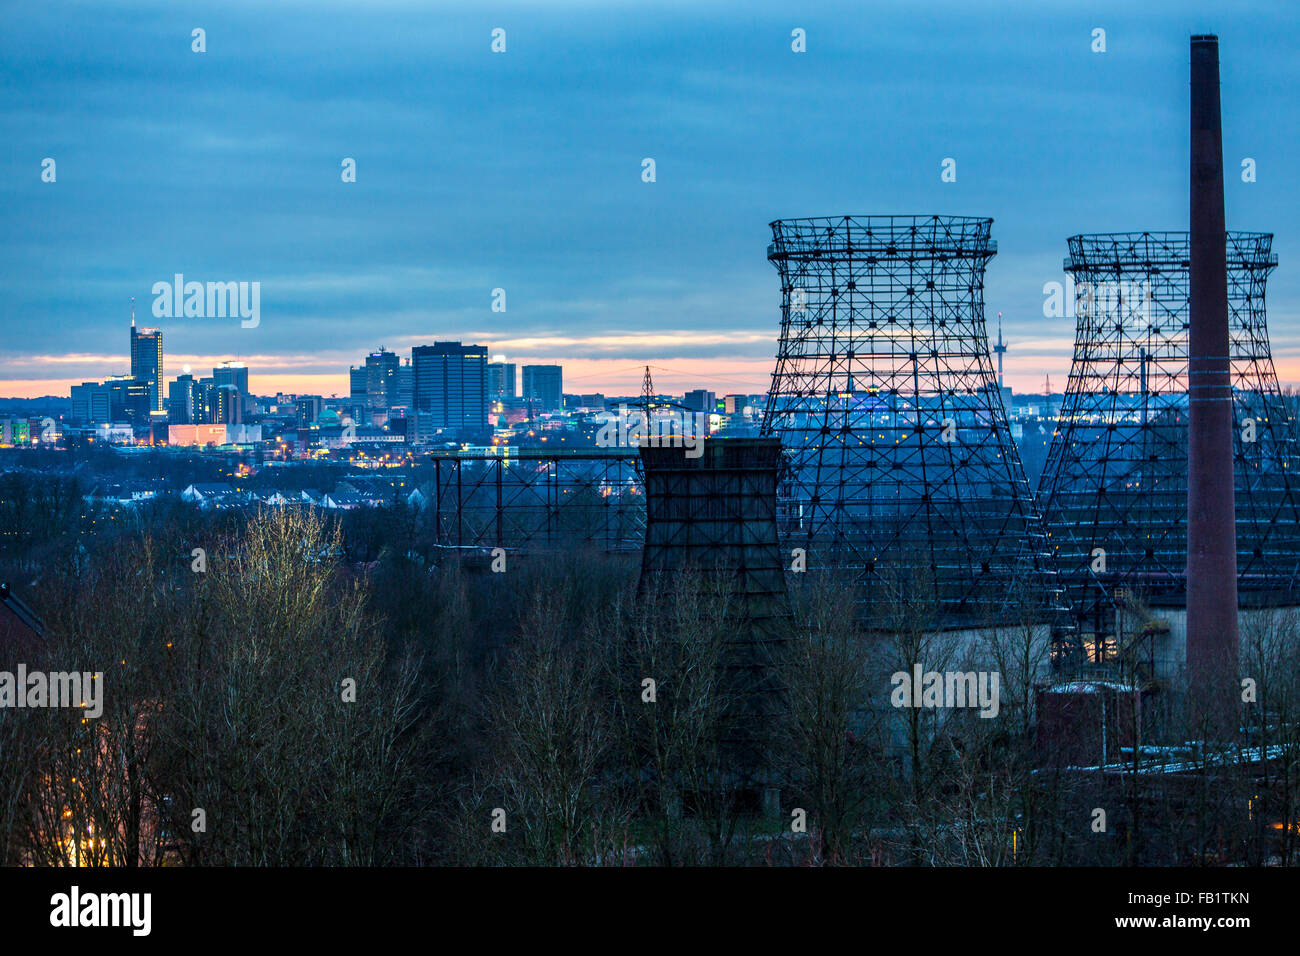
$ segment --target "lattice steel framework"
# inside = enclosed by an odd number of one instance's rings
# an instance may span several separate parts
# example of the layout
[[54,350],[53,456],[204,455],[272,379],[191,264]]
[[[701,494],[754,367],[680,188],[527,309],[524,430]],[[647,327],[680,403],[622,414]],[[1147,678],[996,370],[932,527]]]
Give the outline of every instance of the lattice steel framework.
[[[1186,231],[1072,236],[1064,266],[1076,284],[1077,331],[1074,357],[1060,417],[1041,482],[1040,494],[1060,573],[1083,630],[1098,634],[1096,657],[1104,657],[1114,628],[1114,607],[1134,597],[1158,604],[1180,604],[1185,600],[1188,406],[1187,393],[1189,241]],[[1279,390],[1269,345],[1265,314],[1265,281],[1277,263],[1269,234],[1228,232],[1227,265],[1232,378],[1239,601],[1243,605],[1295,603],[1300,596],[1300,461],[1294,412]]]
[[590,449],[558,452],[509,449],[501,454],[457,452],[435,453],[431,459],[434,469],[433,507],[437,518],[437,542],[444,547],[470,549],[501,548],[539,552],[589,546],[606,551],[635,551],[641,549],[645,523],[644,493],[636,449]]
[[768,257],[781,275],[781,335],[763,432],[780,436],[789,456],[789,472],[779,497],[780,527],[786,546],[806,548],[810,568],[835,567],[857,576],[866,602],[874,601],[883,570],[924,590],[945,626],[995,624],[1029,604],[1059,611],[1059,596],[1043,530],[1008,424],[988,349],[983,308],[983,272],[997,248],[990,238],[991,219],[930,216],[843,217],[775,221]]

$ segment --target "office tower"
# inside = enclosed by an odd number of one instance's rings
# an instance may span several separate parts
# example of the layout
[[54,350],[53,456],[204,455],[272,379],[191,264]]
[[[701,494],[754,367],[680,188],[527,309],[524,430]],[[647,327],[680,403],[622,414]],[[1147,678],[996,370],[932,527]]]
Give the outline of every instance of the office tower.
[[85,382],[71,387],[71,421],[78,424],[97,424],[111,422],[110,389],[100,382]]
[[321,395],[302,395],[297,397],[296,403],[297,415],[297,425],[302,426],[309,426],[317,423],[323,409],[323,400]]
[[397,377],[397,395],[392,405],[406,409],[412,408],[413,402],[414,372],[410,359],[406,359],[398,368]]
[[161,413],[164,409],[163,374],[164,367],[162,331],[158,329],[144,329],[135,327],[133,314],[130,332],[131,376],[149,385],[149,411]]
[[490,402],[502,402],[515,399],[518,395],[517,389],[516,364],[507,362],[499,355],[496,360],[488,365],[489,398]]
[[431,346],[418,346],[412,350],[413,378],[413,405],[415,414],[417,441],[427,441],[442,433],[449,439],[481,435],[487,428],[488,417],[487,352],[482,346],[465,346],[458,342],[436,342]]
[[243,397],[236,386],[217,384],[213,390],[215,401],[212,416],[214,424],[242,424]]
[[136,425],[147,424],[152,408],[152,389],[150,383],[139,379],[132,375],[111,376],[105,380],[104,385],[108,392],[109,420],[113,422],[124,422]]
[[684,397],[683,403],[689,410],[712,414],[716,408],[716,394],[708,390],[698,389],[687,392]]
[[533,411],[544,412],[559,410],[563,407],[562,390],[562,367],[558,365],[527,365],[522,368],[523,398],[530,403]]
[[365,362],[365,405],[369,410],[386,410],[396,404],[399,381],[400,360],[397,355],[382,348],[368,355]]
[[252,412],[252,399],[249,391],[248,368],[244,363],[233,361],[224,361],[213,370],[213,378],[217,386],[232,386],[239,392],[239,403],[241,416]]
[[193,375],[186,373],[179,376],[170,383],[168,395],[168,414],[169,422],[177,424],[193,424],[199,422],[196,413],[198,402],[197,385]]
[[216,403],[215,391],[217,387],[213,378],[201,378],[196,383],[195,419],[198,423],[209,424],[218,423],[215,417]]
[[364,365],[360,367],[352,365],[349,370],[350,394],[350,400],[353,405],[364,407],[367,403],[367,370]]

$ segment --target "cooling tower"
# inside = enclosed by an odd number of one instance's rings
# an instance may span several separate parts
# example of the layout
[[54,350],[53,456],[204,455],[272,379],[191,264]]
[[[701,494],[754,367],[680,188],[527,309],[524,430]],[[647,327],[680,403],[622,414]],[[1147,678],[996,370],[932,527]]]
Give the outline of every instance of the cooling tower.
[[1010,431],[990,356],[984,322],[983,283],[985,265],[995,253],[990,219],[935,216],[850,216],[775,221],[768,257],[781,276],[781,334],[763,432],[781,437],[790,464],[779,495],[779,525],[785,547],[806,549],[809,571],[832,570],[854,583],[867,616],[905,591],[910,606],[929,604],[940,627],[975,627],[1021,616],[1026,606],[1060,607],[1043,529]]
[[682,447],[642,444],[640,451],[645,476],[646,528],[640,589],[642,601],[659,602],[663,589],[691,586],[691,576],[719,592],[705,591],[726,607],[723,695],[729,700],[724,713],[724,735],[732,769],[751,785],[759,785],[766,758],[764,741],[779,723],[785,704],[782,673],[790,616],[775,518],[781,447],[774,439],[736,437],[703,439],[696,455]]
[[[1060,416],[1039,490],[1063,585],[1084,631],[1113,635],[1115,606],[1135,598],[1152,605],[1185,607],[1188,554],[1189,359],[1191,246],[1187,232],[1141,233],[1072,236],[1065,268],[1075,282],[1077,322],[1074,358]],[[1225,258],[1230,367],[1231,463],[1235,488],[1236,578],[1241,606],[1297,604],[1300,558],[1300,468],[1293,411],[1279,390],[1270,351],[1265,318],[1265,282],[1277,262],[1269,234],[1228,232]],[[1228,589],[1232,581],[1211,582]]]

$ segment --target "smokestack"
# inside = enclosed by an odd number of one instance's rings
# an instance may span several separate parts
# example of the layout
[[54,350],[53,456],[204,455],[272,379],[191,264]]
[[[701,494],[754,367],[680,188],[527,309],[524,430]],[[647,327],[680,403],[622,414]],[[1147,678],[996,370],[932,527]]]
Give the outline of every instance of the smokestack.
[[1232,403],[1226,269],[1226,237],[1217,36],[1191,37],[1190,199],[1188,532],[1186,657],[1194,719],[1206,722],[1207,736],[1221,739],[1235,734],[1240,719],[1236,682],[1239,651],[1237,589]]

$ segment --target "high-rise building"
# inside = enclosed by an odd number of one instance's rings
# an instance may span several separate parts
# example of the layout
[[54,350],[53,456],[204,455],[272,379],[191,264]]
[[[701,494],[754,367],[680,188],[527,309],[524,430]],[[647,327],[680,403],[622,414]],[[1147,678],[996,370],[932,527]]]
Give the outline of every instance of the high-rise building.
[[167,411],[170,424],[196,424],[199,420],[197,412],[201,412],[197,390],[197,384],[192,374],[184,373],[172,381],[169,386]]
[[416,422],[416,441],[430,441],[441,432],[449,439],[461,440],[480,435],[487,429],[488,404],[487,350],[477,345],[464,346],[459,342],[436,342],[431,346],[417,346],[412,351],[413,377],[413,405]]
[[353,405],[364,407],[367,403],[367,368],[363,366],[351,366],[349,370],[350,400]]
[[214,378],[199,378],[196,384],[196,398],[195,415],[197,423],[214,424],[219,422],[216,416],[217,410],[217,386]]
[[131,359],[131,377],[149,385],[149,411],[160,413],[164,410],[163,376],[164,364],[162,331],[158,329],[144,329],[135,327],[133,313],[132,318],[130,345]]
[[518,397],[516,364],[507,362],[499,355],[496,360],[488,364],[488,379],[489,399],[492,403],[512,400]]
[[323,398],[319,395],[299,395],[296,402],[297,412],[297,423],[301,426],[309,426],[317,423],[323,409]]
[[108,390],[109,420],[116,423],[128,422],[134,425],[143,425],[148,423],[151,412],[152,393],[151,384],[132,375],[110,376],[102,386]]
[[244,363],[233,361],[224,361],[213,370],[213,379],[218,387],[227,386],[233,386],[239,393],[239,407],[242,415],[252,413],[252,399],[249,392],[248,369]]
[[531,403],[533,410],[543,412],[559,410],[563,407],[562,376],[562,367],[558,365],[524,365],[522,371],[523,397],[525,401]]
[[110,390],[105,384],[93,381],[71,386],[71,422],[79,424],[98,424],[111,422]]
[[242,424],[242,411],[243,405],[242,396],[237,386],[217,384],[213,390],[214,404],[212,411],[213,424],[235,425]]
[[714,392],[701,389],[697,389],[685,393],[683,404],[689,409],[693,411],[712,414],[716,409],[716,397]]
[[406,359],[398,369],[397,378],[397,393],[394,405],[406,409],[411,409],[413,405],[414,371],[410,359]]
[[366,407],[372,410],[385,410],[397,404],[396,400],[399,384],[400,359],[397,354],[381,349],[367,356],[365,363],[365,379]]

